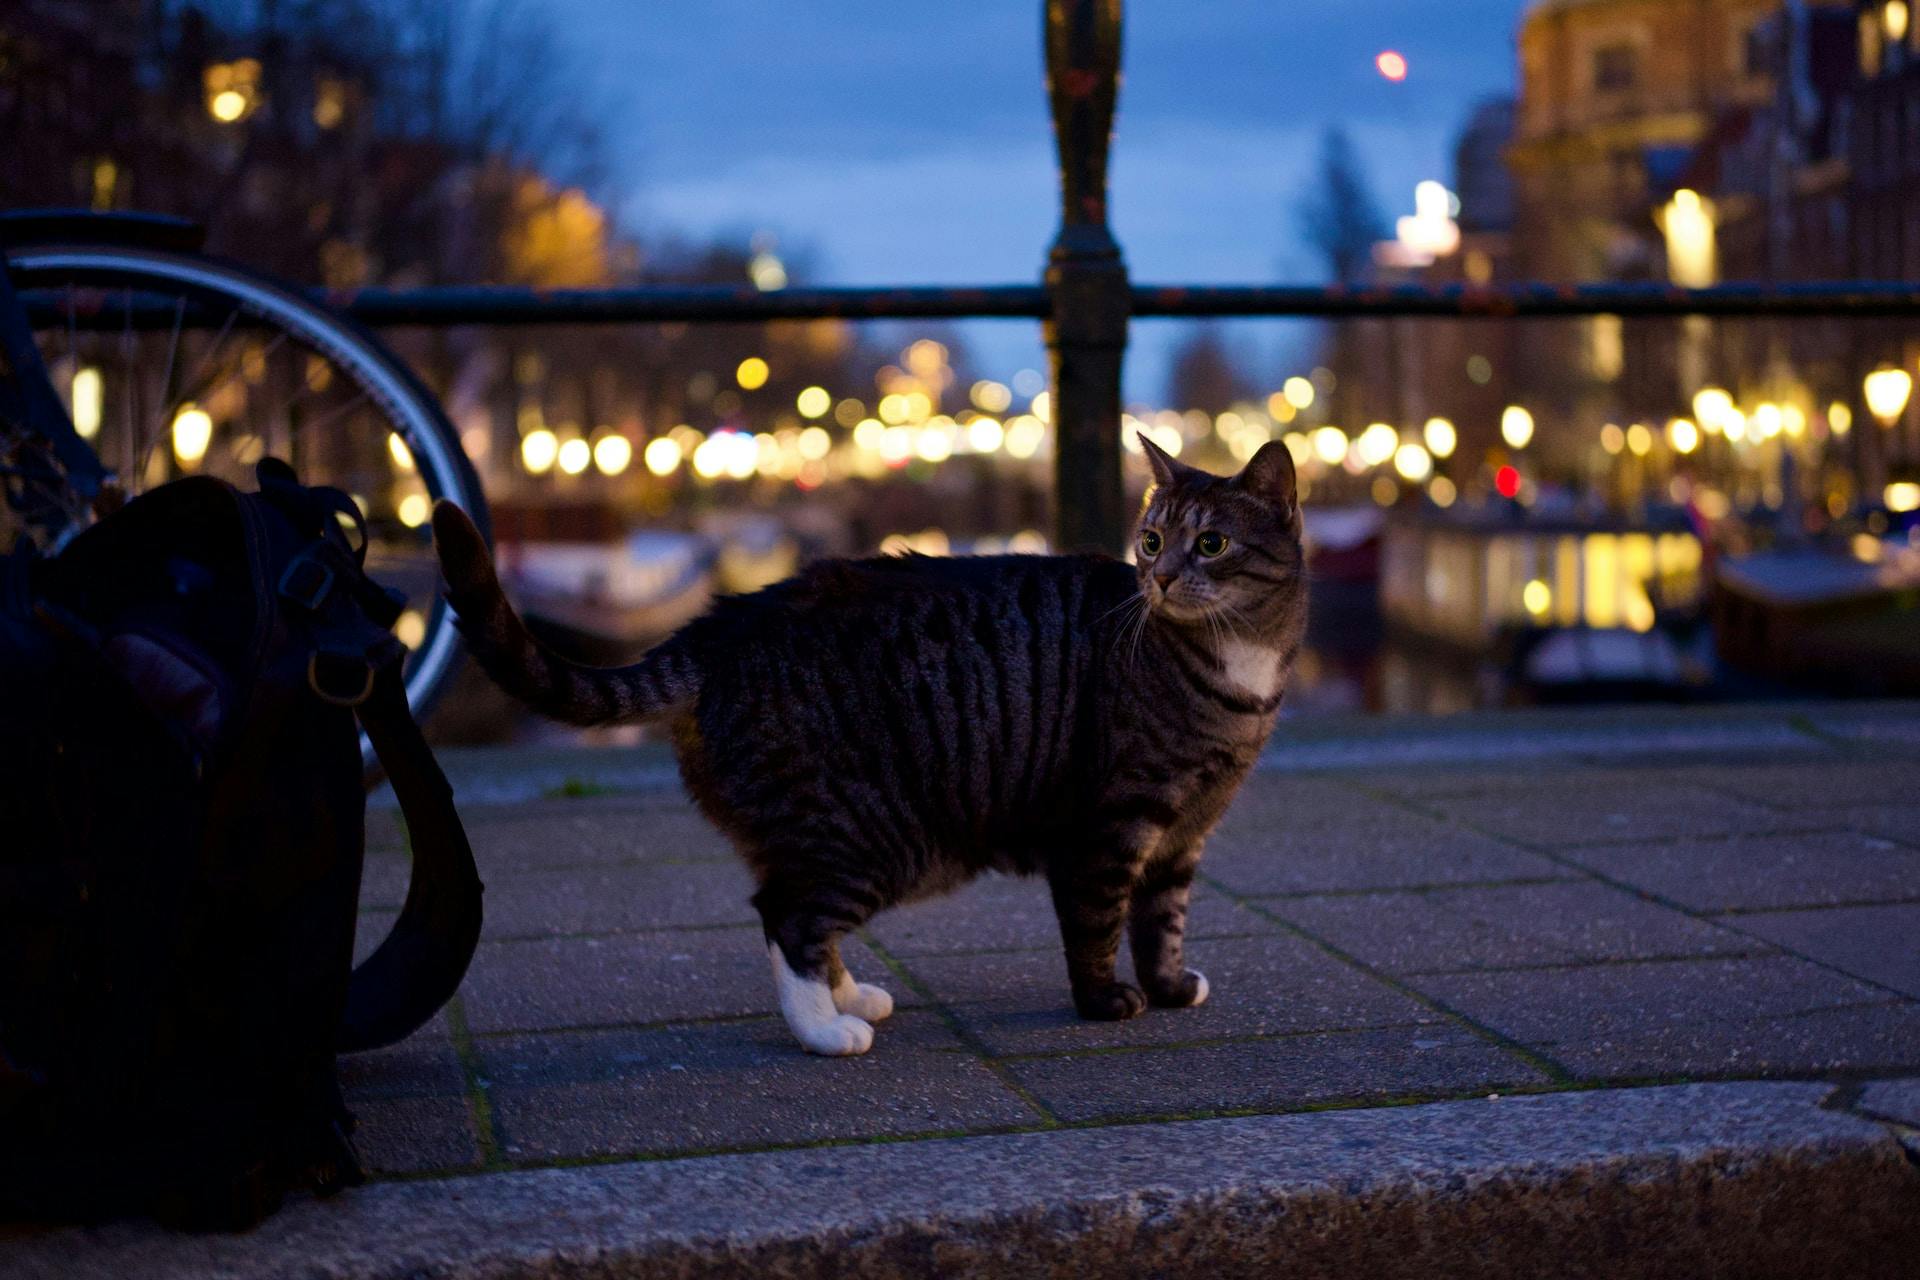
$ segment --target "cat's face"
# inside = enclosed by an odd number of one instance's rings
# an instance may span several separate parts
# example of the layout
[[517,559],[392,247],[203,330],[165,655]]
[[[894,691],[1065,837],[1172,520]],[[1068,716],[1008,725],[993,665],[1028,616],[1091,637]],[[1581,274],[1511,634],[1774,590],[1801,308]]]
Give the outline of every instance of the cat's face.
[[1179,463],[1142,435],[1141,440],[1157,479],[1140,520],[1134,549],[1140,589],[1151,611],[1180,622],[1215,622],[1221,632],[1266,631],[1281,623],[1289,610],[1297,608],[1304,591],[1300,523],[1293,461],[1281,442],[1266,443],[1237,476],[1222,477]]

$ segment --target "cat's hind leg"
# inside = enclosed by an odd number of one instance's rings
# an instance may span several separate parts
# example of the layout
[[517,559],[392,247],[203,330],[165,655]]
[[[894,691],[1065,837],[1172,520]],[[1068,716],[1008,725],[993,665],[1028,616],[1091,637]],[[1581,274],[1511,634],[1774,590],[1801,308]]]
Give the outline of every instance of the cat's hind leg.
[[[850,1009],[844,1012],[835,999],[835,985],[849,986],[856,1000],[862,992],[836,960],[838,936],[863,923],[881,903],[869,887],[848,883],[811,883],[796,885],[775,876],[755,895],[754,904],[762,916],[781,1011],[790,1029],[808,1051],[828,1056],[862,1055],[872,1047],[873,1031],[870,1022]],[[844,983],[836,984],[835,966]],[[886,1012],[891,1012],[891,997],[886,998]]]
[[885,1019],[893,1012],[894,1002],[889,992],[875,985],[855,981],[841,960],[837,939],[829,951],[830,990],[835,1008],[841,1013],[850,1014],[870,1022],[877,1022]]

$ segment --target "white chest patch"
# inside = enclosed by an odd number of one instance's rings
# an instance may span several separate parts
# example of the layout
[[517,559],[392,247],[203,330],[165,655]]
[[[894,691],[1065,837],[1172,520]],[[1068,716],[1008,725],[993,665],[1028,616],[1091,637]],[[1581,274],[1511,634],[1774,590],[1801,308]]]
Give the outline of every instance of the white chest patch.
[[1231,637],[1221,646],[1220,657],[1226,679],[1248,695],[1264,701],[1273,698],[1281,689],[1283,681],[1279,650]]

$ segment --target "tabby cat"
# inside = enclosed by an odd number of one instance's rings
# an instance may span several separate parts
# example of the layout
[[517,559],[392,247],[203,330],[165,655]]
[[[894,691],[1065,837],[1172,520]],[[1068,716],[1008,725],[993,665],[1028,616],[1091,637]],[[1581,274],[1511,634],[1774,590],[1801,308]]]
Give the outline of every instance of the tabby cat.
[[[1063,936],[1076,1009],[1084,1019],[1129,1019],[1151,1005],[1184,1008],[1207,999],[1208,981],[1182,959],[1187,900],[1202,844],[1268,738],[1306,622],[1306,592],[1294,468],[1285,446],[1270,442],[1230,479],[1183,465],[1141,437],[1156,479],[1137,531],[1136,565],[1101,556],[894,557],[822,563],[761,592],[722,599],[631,667],[582,668],[541,647],[502,595],[484,544],[463,512],[442,501],[433,521],[451,604],[478,660],[504,688],[542,714],[578,724],[669,720],[687,788],[751,866],[783,1016],[806,1049],[829,1056],[866,1053],[893,1000],[883,989],[853,980],[839,958],[838,939],[884,907],[951,889],[988,870],[1046,876]],[[1137,987],[1115,973],[1123,927],[1130,933]]]

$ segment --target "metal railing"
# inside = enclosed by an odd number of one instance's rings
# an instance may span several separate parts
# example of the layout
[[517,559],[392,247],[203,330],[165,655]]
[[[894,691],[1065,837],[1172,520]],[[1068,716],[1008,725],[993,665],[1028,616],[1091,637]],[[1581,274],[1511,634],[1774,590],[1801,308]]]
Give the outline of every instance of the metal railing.
[[1049,352],[1055,444],[1055,546],[1122,549],[1128,522],[1122,487],[1121,372],[1132,317],[1486,318],[1744,316],[1910,316],[1920,313],[1920,288],[1908,283],[1734,284],[1692,290],[1652,284],[1331,287],[1135,285],[1107,220],[1107,170],[1120,63],[1122,0],[1048,0],[1043,9],[1047,82],[1061,181],[1061,222],[1040,284],[972,287],[815,287],[764,292],[748,287],[640,287],[544,290],[485,286],[363,290],[326,296],[365,323],[384,326],[611,324],[842,319],[847,320],[1020,318],[1041,320]]

